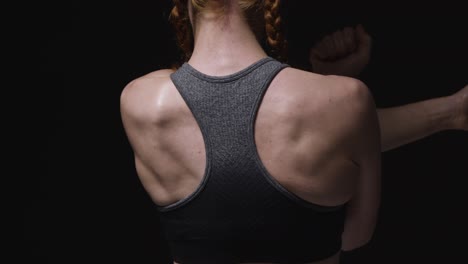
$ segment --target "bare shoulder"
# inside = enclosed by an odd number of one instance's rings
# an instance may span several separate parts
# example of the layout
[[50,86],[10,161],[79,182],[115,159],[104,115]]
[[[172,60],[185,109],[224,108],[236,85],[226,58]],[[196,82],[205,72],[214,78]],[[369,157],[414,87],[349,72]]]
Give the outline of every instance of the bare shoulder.
[[150,114],[154,112],[153,109],[158,106],[161,96],[162,95],[171,89],[168,89],[172,83],[169,75],[175,71],[168,69],[163,69],[152,72],[131,81],[123,88],[120,97],[120,107],[122,118],[133,121],[150,118]]
[[141,100],[147,98],[152,95],[156,94],[166,85],[170,82],[170,74],[173,73],[173,70],[167,69],[159,70],[147,74],[131,81],[125,86],[121,93],[121,97],[120,98],[122,106],[126,107],[130,107],[140,104]]
[[371,112],[375,111],[375,106],[373,97],[371,93],[366,84],[361,81],[357,79],[348,77],[340,76],[332,76],[324,76],[326,84],[324,86],[329,88],[333,93],[339,105],[336,105],[338,109],[348,115],[358,117],[367,112]]
[[284,98],[292,99],[288,104],[288,110],[301,120],[305,124],[310,123],[311,129],[319,129],[329,135],[335,135],[338,137],[348,136],[352,134],[356,131],[362,129],[363,124],[373,119],[376,111],[372,95],[365,83],[357,79],[342,76],[326,75],[328,76],[313,73],[292,68],[286,68],[277,82],[283,87],[287,87],[282,92]]
[[375,107],[372,95],[365,83],[357,79],[348,77],[332,75],[322,75],[292,68],[286,68],[281,81],[288,86],[287,90],[302,100],[309,103],[303,106],[310,106],[311,110],[327,110],[326,113],[338,114],[344,117],[344,115],[358,115],[364,111],[372,111]]
[[324,76],[324,85],[325,89],[330,89],[332,98],[327,105],[327,110],[330,114],[331,121],[335,122],[339,120],[340,127],[343,131],[348,132],[353,138],[357,135],[356,132],[362,133],[366,133],[369,128],[369,125],[375,123],[376,117],[376,108],[372,94],[365,83],[357,79],[348,77],[330,75],[332,76]]

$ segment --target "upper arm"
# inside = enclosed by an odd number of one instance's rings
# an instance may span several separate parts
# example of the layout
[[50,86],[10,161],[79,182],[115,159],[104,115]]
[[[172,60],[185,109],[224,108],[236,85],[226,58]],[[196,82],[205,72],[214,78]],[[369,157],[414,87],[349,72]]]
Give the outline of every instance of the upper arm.
[[367,87],[361,81],[356,81],[350,96],[351,104],[353,109],[351,118],[354,124],[352,135],[353,143],[352,147],[353,157],[360,168],[360,172],[356,188],[355,193],[348,203],[344,228],[342,249],[346,251],[352,250],[362,246],[369,242],[373,235],[377,220],[380,203],[381,174],[380,169],[381,160],[380,159],[381,148],[380,143],[380,132],[377,114],[373,99]]
[[120,98],[120,111],[122,123],[127,137],[131,143],[131,136],[134,130],[138,126],[139,122],[142,118],[141,114],[143,110],[139,103],[143,98],[144,88],[139,79],[136,79],[127,84],[121,93]]
[[120,97],[120,110],[121,118],[126,135],[131,145],[135,152],[139,141],[142,141],[141,133],[149,125],[158,117],[158,97],[160,93],[167,81],[172,70],[158,70],[129,82],[122,91]]

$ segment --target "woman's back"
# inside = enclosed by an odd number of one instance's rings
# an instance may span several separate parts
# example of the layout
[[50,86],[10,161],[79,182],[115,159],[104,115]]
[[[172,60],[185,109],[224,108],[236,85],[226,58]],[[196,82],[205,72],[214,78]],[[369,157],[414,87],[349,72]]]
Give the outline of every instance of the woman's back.
[[376,221],[379,198],[380,138],[375,106],[367,87],[357,80],[334,76],[327,77],[290,68],[267,55],[258,41],[262,36],[252,31],[252,24],[264,25],[266,40],[272,52],[280,58],[284,56],[285,47],[280,29],[279,0],[231,0],[227,1],[195,0],[176,1],[171,13],[181,47],[189,60],[174,72],[164,70],[149,74],[132,82],[124,89],[121,99],[122,117],[126,132],[135,154],[136,169],[144,186],[158,207],[162,229],[169,244],[174,261],[181,263],[304,263],[322,261],[333,263],[338,261],[340,250],[349,250],[363,245],[371,238]]
[[[271,178],[289,192],[306,201],[319,206],[332,207],[342,205],[354,197],[360,172],[359,163],[359,146],[362,142],[360,131],[366,121],[370,95],[364,85],[357,80],[334,76],[327,77],[285,67],[274,77],[259,105],[254,127],[255,147],[262,164]],[[166,70],[149,74],[131,83],[122,93],[122,113],[126,130],[135,153],[137,170],[143,184],[157,205],[166,206],[191,196],[200,187],[205,174],[206,164],[206,148],[200,127],[192,112],[171,79],[172,71]],[[228,74],[243,71],[236,63]],[[192,66],[186,65],[196,71]]]
[[[356,176],[359,170],[352,158],[352,145],[348,142],[352,140],[353,124],[352,115],[359,102],[353,102],[350,96],[360,96],[356,81],[341,77],[326,77],[290,68],[286,68],[273,80],[260,104],[255,124],[255,141],[260,158],[270,174],[284,186],[306,200],[314,203],[326,205],[336,205],[345,203],[353,195]],[[142,155],[138,168],[144,182],[156,188],[151,194],[157,205],[169,205],[187,196],[197,188],[205,171],[206,153],[201,131],[191,111],[170,79],[171,70],[151,73],[132,84],[125,92],[131,97],[138,97],[134,111],[145,112],[136,121],[145,129],[136,131],[139,135],[134,135],[136,151]],[[152,160],[148,157],[159,157]]]

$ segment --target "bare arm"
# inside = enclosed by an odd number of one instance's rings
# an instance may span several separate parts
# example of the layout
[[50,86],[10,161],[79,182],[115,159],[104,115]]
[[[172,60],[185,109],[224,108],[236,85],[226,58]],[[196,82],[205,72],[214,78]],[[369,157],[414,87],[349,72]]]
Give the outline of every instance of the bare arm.
[[363,83],[360,90],[357,100],[360,105],[356,114],[352,119],[355,124],[352,140],[353,144],[353,156],[360,169],[360,174],[357,183],[355,194],[347,204],[345,224],[342,236],[342,250],[346,251],[350,251],[363,246],[369,242],[372,238],[376,224],[380,205],[381,175],[380,168],[381,164],[380,133],[376,109],[371,95]]
[[[468,89],[467,86],[454,95],[422,101],[401,106],[377,109],[381,132],[381,139],[382,151],[387,151],[423,138],[433,134],[437,132],[449,129],[464,130],[468,131]],[[339,30],[325,37],[320,41],[310,50],[309,59],[314,72],[325,74],[331,74],[355,77],[363,70],[370,60],[371,38],[364,30],[361,25],[355,28],[348,27],[342,30]]]
[[432,99],[395,107],[378,109],[378,114],[382,137],[382,151],[386,151],[426,137],[434,133],[449,129],[468,130],[468,86],[464,86],[466,87],[454,95]]

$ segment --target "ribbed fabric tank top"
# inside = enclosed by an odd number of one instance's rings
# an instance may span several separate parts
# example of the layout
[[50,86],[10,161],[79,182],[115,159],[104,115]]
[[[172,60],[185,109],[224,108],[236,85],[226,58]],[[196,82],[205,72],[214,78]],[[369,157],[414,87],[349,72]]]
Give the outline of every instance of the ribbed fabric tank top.
[[220,77],[203,74],[186,63],[171,75],[171,79],[193,114],[202,132],[206,150],[206,169],[201,183],[195,192],[183,199],[171,205],[158,207],[163,232],[169,244],[174,260],[182,264],[240,263],[246,262],[301,263],[324,259],[331,256],[340,250],[344,219],[344,206],[332,207],[316,205],[303,199],[281,186],[268,172],[260,160],[255,144],[254,129],[256,115],[261,101],[269,85],[276,74],[287,66],[270,57],[266,57],[236,73]]

